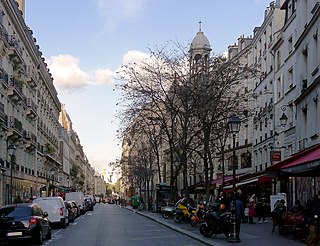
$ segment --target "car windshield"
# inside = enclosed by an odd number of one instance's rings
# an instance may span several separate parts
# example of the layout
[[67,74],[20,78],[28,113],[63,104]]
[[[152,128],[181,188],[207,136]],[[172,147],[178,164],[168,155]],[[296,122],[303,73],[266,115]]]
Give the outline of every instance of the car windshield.
[[22,207],[16,206],[18,207],[12,207],[2,208],[0,211],[0,216],[1,218],[6,217],[17,217],[30,216],[31,214],[31,208],[27,207]]

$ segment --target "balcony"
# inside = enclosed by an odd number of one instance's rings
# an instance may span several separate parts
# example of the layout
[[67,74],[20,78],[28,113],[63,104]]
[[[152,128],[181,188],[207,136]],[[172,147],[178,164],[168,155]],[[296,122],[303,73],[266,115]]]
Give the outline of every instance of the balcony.
[[30,66],[28,66],[27,69],[26,78],[28,83],[32,88],[37,86],[38,82],[39,76],[36,69],[35,69]]
[[16,39],[15,35],[10,35],[9,38],[9,45],[8,54],[11,61],[15,64],[20,64],[24,62],[23,58],[23,54],[22,47],[21,47]]
[[4,104],[0,102],[0,122],[3,122],[1,123],[5,122],[6,118],[5,109],[4,108]]
[[12,116],[9,116],[8,119],[8,138],[13,139],[18,139],[22,137],[23,128],[22,127],[22,122],[20,121],[16,118]]
[[0,68],[0,81],[5,88],[8,88],[9,84],[9,77],[6,71],[2,68]]
[[14,101],[19,101],[24,100],[25,97],[23,93],[22,86],[21,82],[14,78],[14,76],[10,76],[9,79],[8,97],[9,97]]
[[27,140],[26,143],[26,150],[29,151],[34,151],[37,147],[37,138],[35,134],[34,134],[30,131],[24,131],[23,134],[24,138]]
[[37,115],[37,106],[35,102],[32,102],[34,101],[30,98],[28,98],[26,102],[27,108],[26,115],[32,119],[36,117]]
[[9,45],[9,36],[7,30],[2,26],[4,25],[0,24],[0,48],[1,46],[6,47],[10,46]]

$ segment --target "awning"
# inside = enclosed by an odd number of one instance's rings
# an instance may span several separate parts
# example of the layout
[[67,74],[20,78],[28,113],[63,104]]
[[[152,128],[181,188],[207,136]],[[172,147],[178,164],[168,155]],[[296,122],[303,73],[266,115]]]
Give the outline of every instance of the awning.
[[[224,177],[220,177],[211,181],[211,184],[218,186],[221,184],[222,184],[223,178]],[[231,175],[229,176],[225,176],[224,179],[225,182],[229,181],[233,179],[233,176]]]
[[[222,185],[223,179],[221,176],[220,178],[218,178],[214,180],[211,181],[211,184],[216,184],[214,185],[218,186]],[[233,180],[233,175],[229,175],[224,177],[224,182],[226,182],[224,183],[229,182]],[[247,175],[248,174],[246,174],[240,174],[236,176],[236,180],[239,180],[239,178]]]
[[320,144],[317,144],[296,154],[267,168],[266,171],[268,175],[281,174],[293,176],[307,176],[311,177],[320,175]]
[[[234,186],[238,187],[244,185],[253,183],[258,181],[258,177],[256,178],[250,179],[242,181],[243,182],[236,183],[236,185]],[[233,184],[231,185],[225,186],[224,189],[228,189],[233,188]]]
[[272,177],[268,177],[264,175],[258,178],[258,183],[266,183],[274,181],[273,180],[273,178]]
[[70,189],[67,187],[60,186],[56,185],[54,185],[52,186],[62,191],[67,191]]

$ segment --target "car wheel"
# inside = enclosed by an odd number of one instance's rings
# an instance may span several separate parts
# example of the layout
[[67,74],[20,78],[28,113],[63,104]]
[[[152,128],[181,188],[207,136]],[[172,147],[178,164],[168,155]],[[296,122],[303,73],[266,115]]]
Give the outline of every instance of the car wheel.
[[66,223],[66,219],[64,218],[61,225],[62,228],[65,229],[67,225]]
[[43,235],[42,228],[40,228],[38,232],[37,232],[35,237],[34,239],[34,243],[37,245],[42,245],[43,241]]
[[50,226],[48,229],[48,231],[46,236],[46,240],[47,238],[48,240],[52,238],[52,231]]

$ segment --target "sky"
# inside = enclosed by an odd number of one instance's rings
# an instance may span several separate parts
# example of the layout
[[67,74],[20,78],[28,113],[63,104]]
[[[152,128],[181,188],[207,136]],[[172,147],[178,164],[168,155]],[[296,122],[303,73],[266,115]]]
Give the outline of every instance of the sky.
[[107,169],[107,164],[121,158],[121,141],[117,137],[118,121],[116,117],[117,105],[120,93],[115,88],[115,73],[122,65],[139,57],[152,49],[166,45],[170,40],[186,46],[190,44],[199,29],[199,21],[202,22],[201,29],[209,40],[214,53],[219,54],[226,52],[229,45],[236,43],[239,37],[253,35],[253,29],[262,24],[266,8],[271,1],[267,0],[53,0],[25,0],[25,20],[38,44],[53,77],[59,100],[64,104],[73,124],[73,128],[78,134],[85,153],[91,165],[97,170]]

